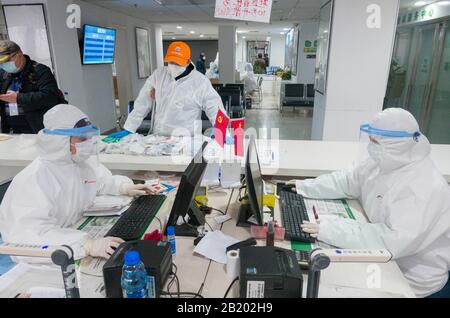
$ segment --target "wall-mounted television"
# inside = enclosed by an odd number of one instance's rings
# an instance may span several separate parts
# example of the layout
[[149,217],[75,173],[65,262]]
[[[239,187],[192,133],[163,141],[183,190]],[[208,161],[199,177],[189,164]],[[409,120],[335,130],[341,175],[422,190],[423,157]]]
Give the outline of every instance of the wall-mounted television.
[[115,59],[116,31],[115,29],[108,28],[85,24],[83,28],[82,64],[87,65],[113,64]]

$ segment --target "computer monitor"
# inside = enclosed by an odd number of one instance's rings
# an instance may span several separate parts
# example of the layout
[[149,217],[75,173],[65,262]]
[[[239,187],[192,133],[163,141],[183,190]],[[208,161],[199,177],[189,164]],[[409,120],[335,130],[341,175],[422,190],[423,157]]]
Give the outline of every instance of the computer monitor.
[[250,139],[247,155],[245,167],[245,175],[247,187],[248,197],[250,207],[250,211],[257,221],[258,225],[263,225],[263,206],[264,186],[259,159],[257,151],[255,138],[252,136]]
[[83,39],[82,62],[85,65],[112,64],[114,63],[115,55],[116,29],[107,28],[90,25],[84,25],[83,34]]
[[12,178],[9,178],[9,179],[1,181],[0,182],[0,205],[12,181]]
[[[176,236],[198,237],[197,227],[205,224],[205,215],[198,207],[195,201],[195,199],[206,169],[207,163],[203,157],[203,153],[208,143],[205,142],[183,174],[181,180],[177,194],[171,211],[167,225],[175,227],[175,232]],[[183,225],[177,225],[177,221],[181,218],[185,221]],[[186,218],[186,215],[189,215],[189,222]]]

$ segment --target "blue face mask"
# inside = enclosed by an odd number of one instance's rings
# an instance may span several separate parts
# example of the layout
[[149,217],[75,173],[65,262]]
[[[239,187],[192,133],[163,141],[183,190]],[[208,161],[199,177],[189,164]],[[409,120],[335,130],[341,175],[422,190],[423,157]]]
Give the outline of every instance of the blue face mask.
[[10,61],[5,63],[4,63],[0,65],[0,69],[1,68],[6,72],[12,74],[18,73],[19,70],[18,69],[15,63],[16,62]]

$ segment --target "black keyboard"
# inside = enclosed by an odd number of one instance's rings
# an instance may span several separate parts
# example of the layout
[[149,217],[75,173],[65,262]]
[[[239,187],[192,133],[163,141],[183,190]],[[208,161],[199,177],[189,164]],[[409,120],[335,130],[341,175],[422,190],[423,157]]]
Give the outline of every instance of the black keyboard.
[[279,193],[281,206],[281,214],[283,223],[286,233],[286,238],[291,240],[309,243],[314,243],[315,239],[308,233],[303,232],[301,228],[301,224],[305,221],[309,222],[309,218],[307,212],[304,200],[302,196],[296,193],[290,191],[286,191],[282,189]]
[[134,201],[128,210],[123,213],[119,219],[104,237],[116,237],[121,238],[126,241],[140,240],[144,234],[153,218],[159,210],[166,198],[166,196],[158,195],[150,195],[146,196],[141,196]]

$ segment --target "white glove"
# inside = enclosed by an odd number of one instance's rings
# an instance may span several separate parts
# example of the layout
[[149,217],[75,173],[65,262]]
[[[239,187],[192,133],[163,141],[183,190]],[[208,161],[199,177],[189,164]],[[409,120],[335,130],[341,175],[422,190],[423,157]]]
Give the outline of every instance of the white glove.
[[319,232],[319,224],[315,223],[311,223],[306,221],[305,220],[301,226],[302,231],[306,233],[308,233],[314,238],[318,238]]
[[114,237],[108,237],[99,239],[91,240],[93,239],[87,240],[83,247],[84,247],[86,254],[95,257],[99,257],[109,259],[119,245],[125,241],[121,239]]
[[129,183],[125,183],[121,185],[120,190],[120,194],[123,195],[134,197],[138,196],[142,196],[155,193],[154,192],[150,187],[144,184],[139,184],[137,185]]

